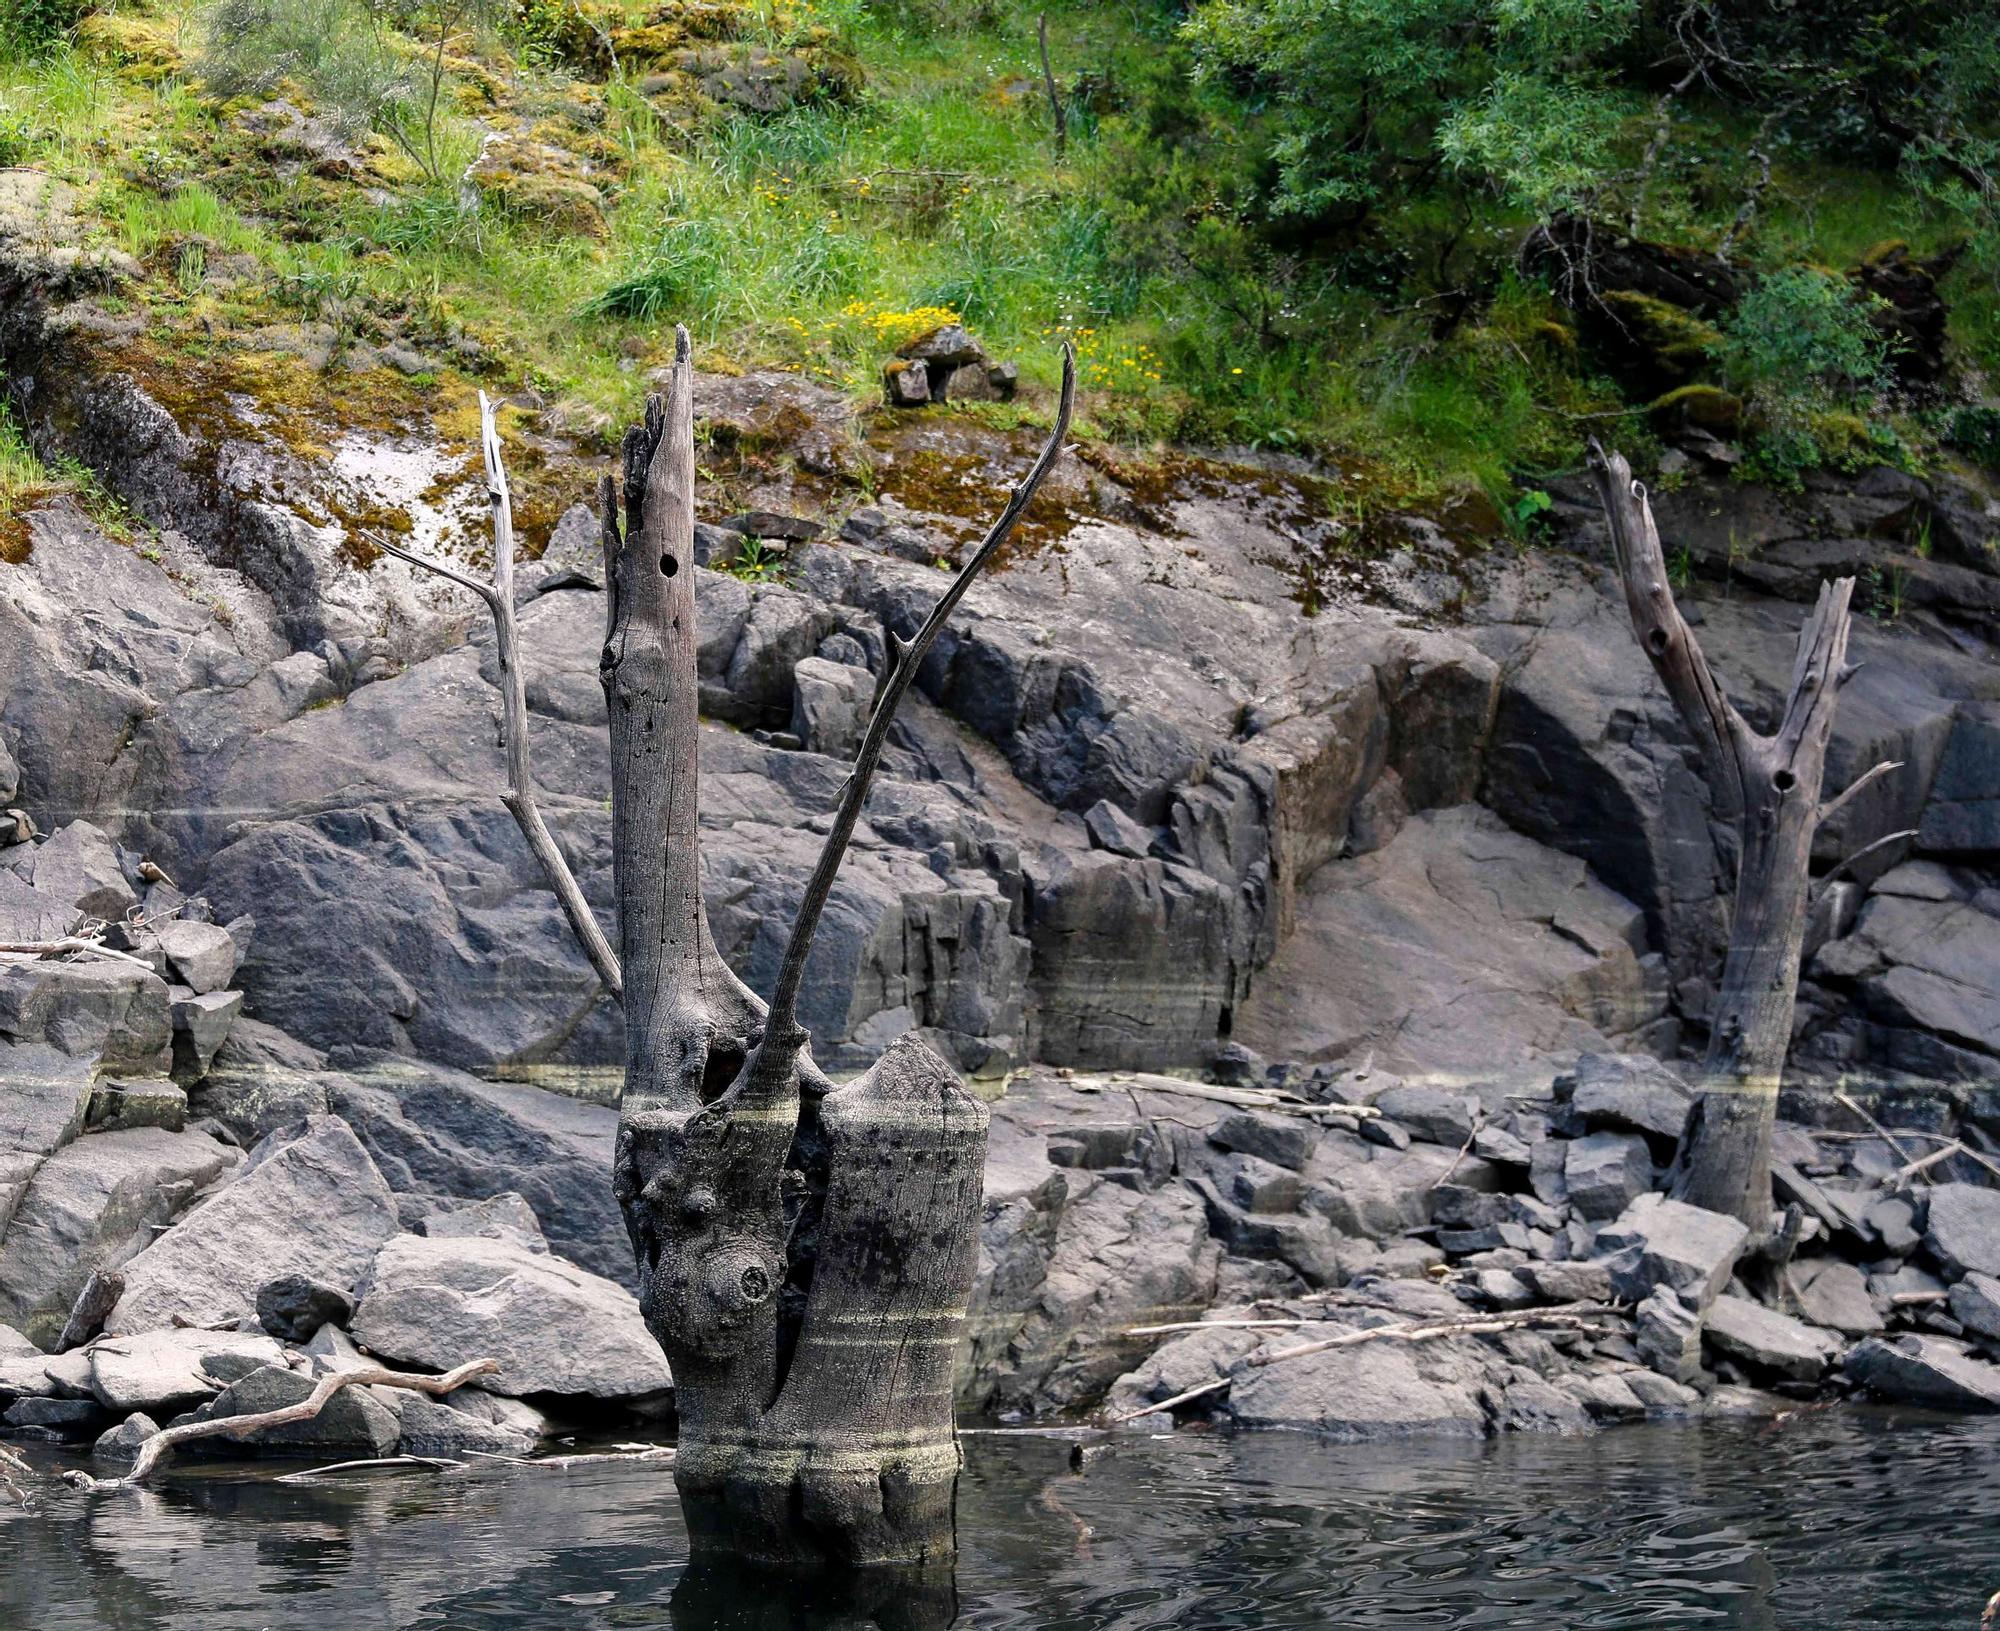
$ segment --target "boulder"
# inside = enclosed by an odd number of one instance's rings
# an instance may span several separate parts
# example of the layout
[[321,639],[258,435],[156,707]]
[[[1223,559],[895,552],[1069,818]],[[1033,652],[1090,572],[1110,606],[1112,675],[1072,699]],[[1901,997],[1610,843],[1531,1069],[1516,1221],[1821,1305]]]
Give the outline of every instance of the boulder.
[[116,1425],[105,1430],[92,1445],[92,1457],[116,1469],[129,1469],[133,1464],[143,1443],[161,1430],[150,1416],[142,1412],[135,1412]]
[[1403,1126],[1413,1137],[1458,1149],[1470,1140],[1479,1117],[1479,1102],[1473,1097],[1434,1086],[1413,1084],[1394,1087],[1376,1097],[1375,1106],[1381,1113]]
[[1837,1258],[1795,1261],[1789,1269],[1802,1317],[1814,1325],[1855,1337],[1871,1335],[1884,1328],[1860,1268]]
[[1680,1293],[1697,1313],[1705,1310],[1727,1283],[1749,1234],[1742,1221],[1651,1193],[1639,1196],[1620,1217],[1600,1230],[1596,1241],[1597,1255],[1608,1263],[1615,1292],[1622,1298],[1636,1302],[1646,1297],[1662,1284]]
[[444,1399],[434,1399],[421,1393],[410,1392],[401,1403],[398,1454],[463,1459],[472,1454],[510,1456],[531,1455],[539,1441],[538,1435],[515,1426],[486,1420],[455,1402],[464,1400],[475,1390],[467,1389]]
[[111,1131],[150,1127],[179,1132],[186,1124],[187,1099],[185,1091],[170,1078],[151,1078],[100,1081],[92,1096],[89,1120],[93,1131]]
[[875,680],[867,669],[815,656],[802,658],[793,668],[794,693],[790,729],[808,751],[849,761],[857,750],[869,719]]
[[124,1266],[125,1290],[106,1321],[105,1331],[117,1335],[167,1325],[175,1315],[201,1323],[255,1317],[257,1293],[266,1283],[288,1273],[298,1273],[343,1289],[352,1287],[397,1225],[393,1196],[364,1149],[338,1116],[315,1116],[293,1133],[277,1133],[262,1142],[236,1177]]
[[1969,1274],[1952,1288],[1948,1305],[1953,1318],[1968,1331],[2000,1343],[2000,1280],[1977,1272]]
[[428,1214],[414,1225],[414,1233],[433,1239],[473,1237],[512,1240],[534,1253],[547,1253],[551,1248],[533,1211],[518,1193],[505,1192],[470,1205],[445,1209]]
[[2000,1278],[2000,1190],[1967,1183],[1940,1184],[1930,1189],[1925,1218],[1924,1246],[1952,1279],[1974,1272]]
[[1563,1168],[1567,1198],[1580,1216],[1593,1220],[1616,1218],[1652,1187],[1655,1172],[1647,1140],[1641,1135],[1598,1132],[1569,1143]]
[[107,1409],[120,1412],[140,1410],[168,1417],[213,1398],[222,1388],[259,1367],[283,1363],[282,1349],[269,1336],[193,1329],[171,1329],[98,1339],[89,1349],[92,1392]]
[[[400,1429],[396,1414],[368,1388],[349,1386],[338,1389],[314,1417],[258,1430],[243,1441],[266,1449],[341,1452],[354,1457],[385,1457],[395,1452]],[[199,1419],[207,1420],[265,1413],[302,1403],[314,1389],[314,1376],[276,1364],[259,1369],[231,1385],[196,1413]]]
[[12,869],[46,899],[73,908],[74,912],[110,923],[122,922],[127,912],[137,905],[137,898],[122,870],[115,845],[103,831],[86,821],[72,821],[23,854],[10,858]]
[[1517,1271],[1544,1301],[1552,1303],[1587,1302],[1608,1302],[1612,1296],[1610,1272],[1606,1264],[1588,1261],[1531,1262]]
[[438,1212],[506,1193],[518,1194],[532,1211],[553,1252],[596,1274],[630,1285],[634,1272],[630,1240],[608,1181],[617,1127],[616,1110],[531,1087],[486,1081],[438,1066],[373,1069],[364,1081],[343,1077],[330,1084],[329,1098],[363,1143],[396,1193],[404,1222],[411,1227]]
[[[1230,1391],[1228,1412],[1236,1424],[1247,1427],[1283,1427],[1313,1431],[1342,1442],[1411,1436],[1483,1437],[1489,1429],[1479,1396],[1486,1370],[1477,1344],[1465,1338],[1415,1345],[1385,1342],[1366,1343],[1259,1368],[1238,1370]],[[1296,1342],[1296,1333],[1286,1332],[1285,1344]]]
[[324,1325],[346,1326],[354,1311],[354,1300],[348,1291],[299,1273],[287,1273],[266,1282],[256,1292],[256,1312],[259,1323],[270,1334],[288,1342],[300,1343],[308,1340]]
[[216,991],[199,994],[188,987],[170,987],[171,1013],[176,1045],[175,1066],[186,1076],[197,1080],[205,1076],[243,1007],[243,994],[238,991]]
[[0,1317],[15,1323],[37,1341],[50,1346],[64,1327],[69,1309],[96,1268],[117,1266],[152,1240],[151,1226],[169,1221],[198,1189],[212,1182],[239,1158],[235,1152],[202,1133],[145,1129],[89,1134],[43,1162],[25,1189],[0,1247]]
[[633,1402],[663,1393],[672,1386],[667,1366],[630,1293],[561,1259],[532,1251],[518,1240],[470,1236],[438,1239],[407,1235],[383,1245],[368,1273],[352,1328],[356,1340],[388,1361],[442,1370],[481,1356],[499,1360],[500,1371],[477,1381],[481,1388],[512,1396],[551,1394],[610,1402]]
[[43,1043],[18,1044],[0,1041],[0,1237],[41,1161],[81,1135],[91,1101],[95,1073],[91,1059],[79,1059]]
[[1847,1356],[1844,1369],[1850,1378],[1887,1399],[1950,1410],[1973,1411],[2000,1411],[2000,1367],[1971,1357],[1962,1345],[1939,1336],[1907,1334],[1892,1337],[1872,1337],[1857,1345]]
[[1703,1373],[1701,1358],[1702,1317],[1666,1285],[1656,1286],[1636,1307],[1634,1345],[1641,1359],[1657,1373],[1683,1385],[1693,1381]]
[[1238,1151],[1294,1171],[1304,1170],[1319,1142],[1319,1129],[1302,1117],[1265,1114],[1247,1110],[1226,1115],[1208,1132],[1209,1141],[1224,1150]]
[[44,1043],[75,1058],[94,1060],[104,1072],[163,1075],[170,1069],[172,1033],[168,986],[148,969],[121,962],[56,962],[41,960],[0,964],[0,1035],[18,1044]]
[[1708,1308],[1703,1327],[1705,1338],[1716,1350],[1758,1372],[1772,1373],[1795,1382],[1817,1382],[1843,1345],[1829,1334],[1742,1297],[1722,1294]]
[[1585,1052],[1577,1061],[1568,1096],[1569,1111],[1585,1132],[1613,1131],[1642,1133],[1669,1145],[1678,1140],[1692,1096],[1672,1069],[1648,1055],[1607,1055]]
[[220,992],[230,984],[237,967],[237,948],[226,930],[215,924],[177,919],[156,926],[155,935],[179,979],[197,995]]

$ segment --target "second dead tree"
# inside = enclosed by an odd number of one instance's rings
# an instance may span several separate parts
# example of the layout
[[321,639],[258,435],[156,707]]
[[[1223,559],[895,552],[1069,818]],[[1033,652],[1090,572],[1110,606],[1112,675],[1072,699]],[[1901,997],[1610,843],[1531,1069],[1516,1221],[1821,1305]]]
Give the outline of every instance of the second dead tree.
[[[1679,1142],[1669,1185],[1675,1199],[1740,1218],[1761,1239],[1772,1223],[1770,1151],[1782,1071],[1789,1048],[1805,932],[1813,902],[1810,863],[1814,836],[1822,824],[1877,779],[1901,767],[1893,761],[1875,765],[1832,800],[1822,800],[1825,763],[1839,690],[1853,672],[1846,663],[1853,578],[1825,584],[1799,635],[1792,679],[1774,732],[1756,732],[1722,692],[1671,593],[1669,574],[1647,495],[1623,458],[1591,442],[1589,465],[1606,515],[1634,633],[1695,741],[1717,817],[1733,826],[1738,838],[1737,874],[1725,964],[1713,1005],[1700,1089]],[[1894,832],[1868,849],[1912,835]]]

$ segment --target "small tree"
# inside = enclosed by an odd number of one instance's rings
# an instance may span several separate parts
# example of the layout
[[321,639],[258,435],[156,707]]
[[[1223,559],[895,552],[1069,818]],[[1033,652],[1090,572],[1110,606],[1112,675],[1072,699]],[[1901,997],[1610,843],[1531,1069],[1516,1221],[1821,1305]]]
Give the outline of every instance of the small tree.
[[525,688],[513,618],[511,507],[492,413],[482,394],[483,442],[495,536],[495,575],[485,584],[379,539],[385,549],[475,591],[496,622],[510,807],[606,986],[623,1001],[628,1056],[613,1179],[638,1259],[641,1311],[672,1363],[681,1428],[675,1475],[696,1549],[774,1562],[919,1563],[951,1555],[958,1456],[951,1378],[977,1251],[987,1113],[941,1058],[912,1036],[899,1041],[858,1081],[835,1088],[814,1065],[795,1013],[812,939],[865,802],[897,706],[950,613],[1014,528],[1062,449],[1073,405],[1074,367],[1067,350],[1056,424],[1039,457],[976,552],[909,639],[891,628],[875,706],[799,910],[768,1006],[736,978],[713,944],[700,889],[692,372],[689,338],[680,330],[668,393],[624,440],[624,524],[611,476],[600,483],[608,618],[600,665],[610,723],[614,877],[621,948],[614,953],[536,807],[529,765]]
[[[1676,603],[1645,488],[1633,480],[1626,460],[1591,441],[1589,459],[1609,528],[1635,634],[1696,743],[1716,815],[1733,827],[1737,838],[1736,886],[1725,966],[1713,1007],[1700,1091],[1680,1140],[1669,1185],[1676,1199],[1739,1217],[1759,1236],[1767,1230],[1772,1212],[1770,1148],[1782,1069],[1788,1052],[1805,929],[1811,904],[1810,850],[1816,830],[1876,779],[1901,767],[1893,761],[1876,765],[1829,802],[1820,797],[1839,688],[1852,672],[1845,663],[1854,579],[1825,584],[1800,633],[1792,681],[1774,733],[1756,733],[1722,692]],[[1899,831],[1867,847],[1871,850],[1913,834]]]

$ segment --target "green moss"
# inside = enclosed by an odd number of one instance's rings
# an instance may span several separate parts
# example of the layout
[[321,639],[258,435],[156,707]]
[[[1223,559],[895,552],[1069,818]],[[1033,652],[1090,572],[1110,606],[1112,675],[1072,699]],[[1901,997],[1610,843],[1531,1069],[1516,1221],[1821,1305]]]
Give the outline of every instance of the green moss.
[[1648,412],[1654,423],[1664,430],[1682,427],[1698,428],[1720,437],[1733,436],[1741,426],[1744,408],[1741,398],[1719,387],[1705,384],[1690,384],[1667,392],[1650,404]]
[[1717,328],[1667,301],[1632,290],[1610,290],[1602,294],[1599,300],[1627,343],[1638,351],[1660,376],[1671,379],[1687,379],[1709,364],[1723,340]]

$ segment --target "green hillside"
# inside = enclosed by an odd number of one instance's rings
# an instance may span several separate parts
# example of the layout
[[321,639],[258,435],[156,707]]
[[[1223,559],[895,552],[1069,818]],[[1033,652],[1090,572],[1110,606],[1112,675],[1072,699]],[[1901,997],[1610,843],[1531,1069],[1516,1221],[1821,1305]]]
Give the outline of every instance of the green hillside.
[[[1731,34],[1707,10],[1579,0],[1341,0],[1068,6],[1047,13],[1049,55],[1068,129],[1058,145],[1030,10],[1009,4],[736,4],[726,0],[227,0],[71,12],[71,0],[0,0],[0,161],[68,182],[93,241],[133,257],[140,274],[106,299],[162,368],[219,357],[276,397],[326,390],[361,415],[371,386],[338,376],[344,349],[365,343],[426,382],[436,374],[506,392],[546,428],[590,444],[630,420],[675,320],[694,328],[708,368],[782,364],[872,397],[896,345],[955,317],[1044,387],[1066,336],[1082,357],[1087,436],[1135,442],[1237,443],[1362,460],[1397,499],[1479,490],[1516,526],[1532,526],[1538,481],[1575,464],[1585,432],[1610,430],[1646,462],[1684,430],[1730,442],[1749,473],[1791,482],[1812,465],[1994,454],[1987,375],[2000,361],[2000,243],[1991,178],[1996,8],[1908,6],[1805,28],[1776,0],[1742,9]],[[1729,269],[1733,298],[1692,311],[1638,287],[1605,292],[1532,245],[1550,219]],[[1910,288],[1942,307],[1941,331],[1920,336],[1887,305]],[[56,480],[0,435],[0,486]],[[1036,410],[1032,387],[1020,404],[952,408],[1002,417]]]

